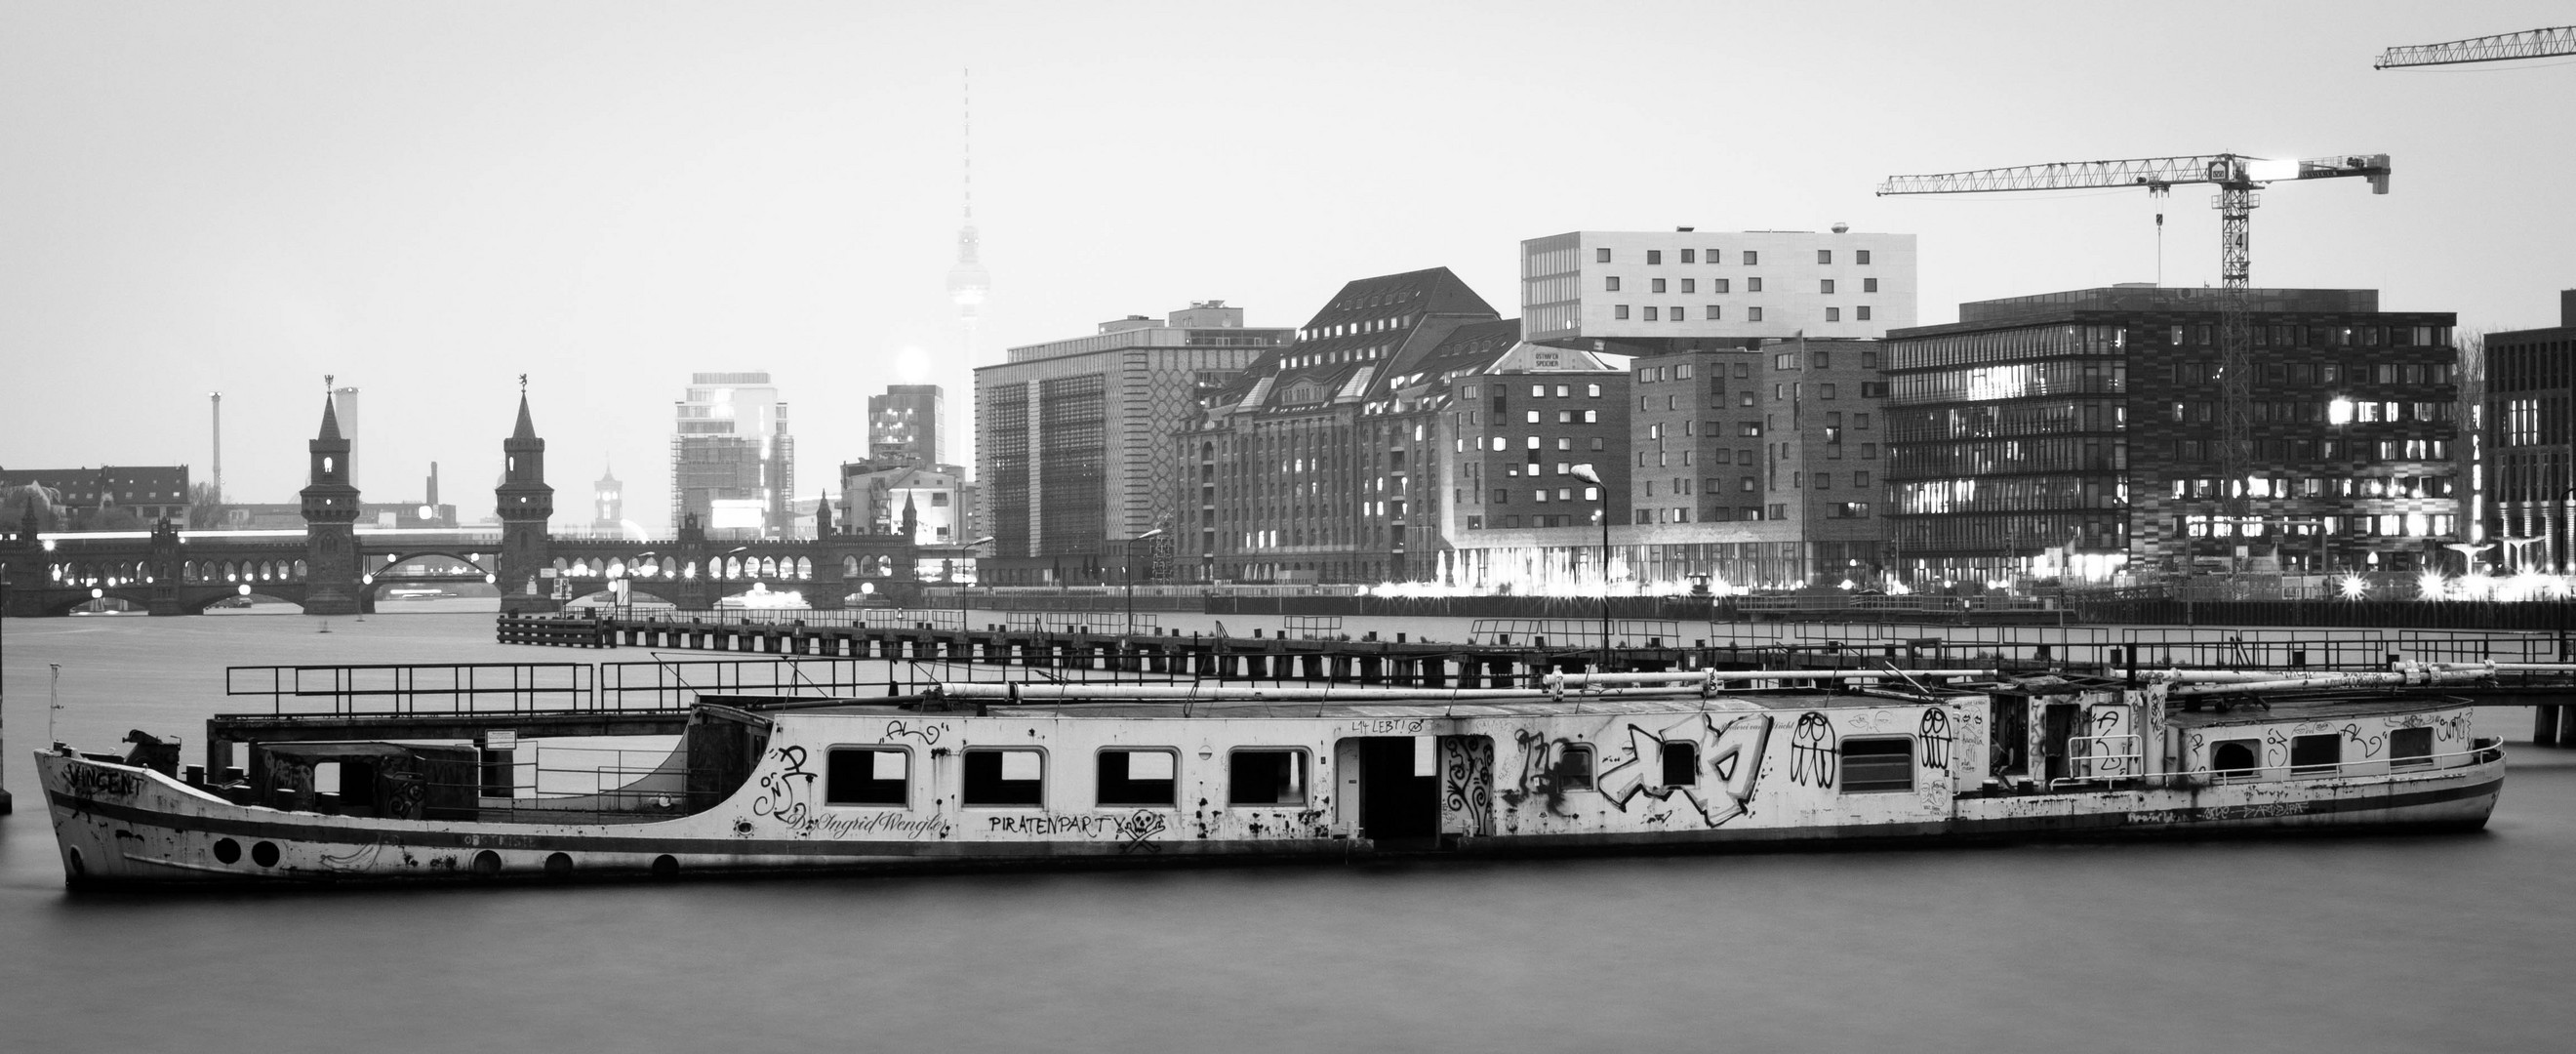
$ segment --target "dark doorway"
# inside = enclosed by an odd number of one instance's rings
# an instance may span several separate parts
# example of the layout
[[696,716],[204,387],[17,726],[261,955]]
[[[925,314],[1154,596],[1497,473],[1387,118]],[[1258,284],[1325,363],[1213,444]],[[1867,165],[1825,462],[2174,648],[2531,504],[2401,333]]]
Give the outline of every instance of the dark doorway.
[[[1359,740],[1361,815],[1362,835],[1376,841],[1381,848],[1428,848],[1435,844],[1439,830],[1440,808],[1436,737],[1367,737]],[[1429,764],[1418,763],[1420,750],[1430,750]]]
[[1989,769],[1999,779],[2027,776],[2029,772],[2029,697],[1998,694],[1993,697],[1992,742],[1990,746]]
[[372,760],[345,759],[341,766],[339,797],[343,811],[363,810],[371,814],[377,805],[376,794],[377,772]]
[[2079,727],[2082,708],[2079,704],[2051,703],[2043,708],[2042,749],[2044,753],[2043,777],[2052,787],[2057,780],[2067,778],[2070,772],[2070,742]]

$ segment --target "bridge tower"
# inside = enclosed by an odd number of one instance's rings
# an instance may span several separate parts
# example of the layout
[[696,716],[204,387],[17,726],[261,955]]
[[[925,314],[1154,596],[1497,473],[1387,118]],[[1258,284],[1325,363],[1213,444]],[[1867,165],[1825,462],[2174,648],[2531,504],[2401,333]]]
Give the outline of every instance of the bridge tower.
[[332,402],[327,395],[319,435],[309,442],[310,484],[300,491],[302,517],[307,521],[307,591],[303,609],[309,615],[352,615],[362,613],[359,596],[360,556],[354,536],[354,524],[359,514],[359,490],[349,482],[351,442],[342,436]]
[[147,571],[147,612],[152,615],[181,615],[189,613],[180,604],[178,588],[184,558],[176,525],[169,517],[162,517],[155,524],[148,544]]
[[526,395],[524,377],[514,433],[504,441],[505,463],[504,481],[496,487],[496,511],[502,523],[501,544],[495,571],[504,614],[557,610],[560,605],[540,582],[541,571],[551,567],[549,520],[553,511],[553,489],[544,482],[544,441],[535,434]]
[[39,540],[40,521],[34,504],[30,502],[21,520],[15,527],[14,533],[0,535],[0,616],[22,617],[44,614],[43,598],[38,589],[49,584],[48,557]]

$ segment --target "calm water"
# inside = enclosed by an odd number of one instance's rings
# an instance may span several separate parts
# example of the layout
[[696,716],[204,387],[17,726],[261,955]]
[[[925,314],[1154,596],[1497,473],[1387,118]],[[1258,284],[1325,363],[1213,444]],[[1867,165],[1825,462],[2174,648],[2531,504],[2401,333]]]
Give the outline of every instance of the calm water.
[[[494,646],[487,613],[321,620],[298,617],[0,620],[6,648],[6,782],[20,809],[0,822],[0,1050],[408,1050],[970,1050],[2183,1050],[2564,1050],[2566,983],[2576,964],[2576,755],[2523,748],[2495,823],[2477,836],[1354,867],[141,898],[68,894],[26,757],[44,736],[47,662],[63,664],[61,738],[106,750],[130,727],[184,735],[192,759],[227,663],[590,661],[602,656]],[[2482,731],[2528,738],[2521,711],[2495,711]]]

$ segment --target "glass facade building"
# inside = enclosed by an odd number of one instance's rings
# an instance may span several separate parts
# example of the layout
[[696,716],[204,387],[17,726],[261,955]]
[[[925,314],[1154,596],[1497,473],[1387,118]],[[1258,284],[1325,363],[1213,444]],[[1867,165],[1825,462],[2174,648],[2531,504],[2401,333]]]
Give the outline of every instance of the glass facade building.
[[2400,572],[2439,566],[2440,546],[2461,540],[2457,358],[2449,313],[2378,311],[2374,290],[2255,290],[2248,411],[2250,445],[2243,478],[2220,478],[2223,369],[2216,290],[2121,286],[1963,305],[1961,323],[1896,331],[1888,340],[1889,556],[1915,586],[2039,576],[2101,581],[2128,574]]

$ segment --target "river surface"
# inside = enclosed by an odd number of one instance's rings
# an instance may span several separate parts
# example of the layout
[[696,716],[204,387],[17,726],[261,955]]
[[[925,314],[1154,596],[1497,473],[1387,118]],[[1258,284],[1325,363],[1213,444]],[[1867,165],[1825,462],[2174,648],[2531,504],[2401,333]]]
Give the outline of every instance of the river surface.
[[[89,750],[111,750],[129,727],[182,735],[194,762],[206,715],[224,710],[222,668],[234,664],[598,661],[639,655],[496,646],[488,611],[323,620],[298,616],[0,619],[5,641],[5,780],[18,812],[0,820],[0,1051],[107,1051],[1292,1050],[2517,1051],[2568,1049],[2567,988],[2576,971],[2576,753],[2521,747],[2496,819],[2479,835],[1635,858],[1564,861],[685,883],[663,885],[140,896],[69,894],[27,757],[45,735],[49,664],[61,664],[57,736]],[[2488,710],[2479,731],[2528,740],[2523,710]]]

